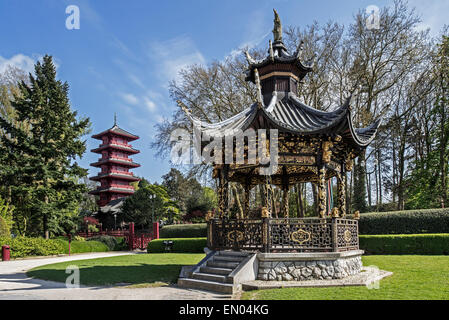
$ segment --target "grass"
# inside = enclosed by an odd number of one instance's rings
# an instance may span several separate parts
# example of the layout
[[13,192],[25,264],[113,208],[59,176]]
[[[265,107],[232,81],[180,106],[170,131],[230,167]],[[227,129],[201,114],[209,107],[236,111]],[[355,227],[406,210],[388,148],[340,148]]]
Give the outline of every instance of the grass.
[[64,282],[69,275],[65,273],[66,268],[71,265],[76,265],[80,270],[80,284],[85,285],[97,285],[106,286],[120,284],[135,285],[139,285],[143,287],[158,286],[162,283],[175,283],[179,275],[182,266],[197,264],[204,256],[204,254],[185,254],[165,253],[163,254],[142,254],[113,257],[66,262],[46,265],[35,268],[27,272],[28,276],[51,281]]
[[449,300],[449,256],[424,256],[412,255],[390,256],[379,255],[377,256],[366,256],[362,258],[364,266],[370,266],[374,265],[383,270],[391,271],[395,274],[380,281],[380,289],[369,289],[365,287],[340,287],[318,288],[293,288],[251,291],[243,293],[242,299],[279,300],[409,300]]

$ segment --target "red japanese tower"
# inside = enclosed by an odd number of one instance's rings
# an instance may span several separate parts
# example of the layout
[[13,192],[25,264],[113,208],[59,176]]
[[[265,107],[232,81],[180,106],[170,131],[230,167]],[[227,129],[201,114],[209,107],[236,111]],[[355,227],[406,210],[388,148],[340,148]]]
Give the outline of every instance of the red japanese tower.
[[126,197],[134,193],[134,187],[130,185],[130,182],[141,180],[133,176],[133,173],[129,170],[141,166],[133,162],[130,156],[140,152],[132,147],[129,142],[139,139],[139,137],[119,128],[114,120],[114,126],[107,130],[91,137],[102,141],[101,145],[97,148],[90,151],[101,155],[97,162],[91,164],[91,166],[101,168],[101,172],[96,176],[90,178],[90,180],[99,181],[101,184],[97,189],[90,192],[90,194],[99,195],[98,205],[102,207],[110,203],[111,201]]

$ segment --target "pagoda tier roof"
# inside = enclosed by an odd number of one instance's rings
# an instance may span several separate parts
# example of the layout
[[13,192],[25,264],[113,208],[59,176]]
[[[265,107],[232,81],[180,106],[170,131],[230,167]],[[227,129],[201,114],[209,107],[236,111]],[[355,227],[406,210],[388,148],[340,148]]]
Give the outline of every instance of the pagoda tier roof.
[[246,81],[250,81],[255,83],[255,69],[261,69],[266,66],[274,64],[285,64],[297,67],[299,72],[300,79],[304,78],[307,73],[312,71],[314,66],[314,61],[304,62],[302,61],[303,49],[303,43],[301,42],[297,49],[295,53],[291,54],[289,53],[281,40],[280,41],[276,41],[271,45],[270,41],[269,55],[263,59],[259,60],[256,60],[251,57],[248,52],[245,52],[246,57],[248,64],[248,68],[246,72]]
[[95,167],[99,167],[102,165],[109,163],[113,163],[121,165],[127,167],[134,167],[132,168],[140,167],[140,164],[134,162],[111,158],[106,158],[108,159],[101,159],[100,161],[93,163],[92,163],[89,165]]
[[92,138],[101,140],[103,136],[108,134],[112,134],[124,137],[126,137],[128,141],[131,141],[139,139],[139,136],[132,134],[122,129],[115,124],[113,127],[98,134],[93,135]]
[[99,147],[91,150],[91,152],[98,153],[102,153],[100,152],[106,149],[116,149],[122,151],[128,152],[130,154],[135,154],[140,153],[140,151],[131,147],[129,147],[112,143],[108,144],[102,145]]
[[348,140],[357,147],[366,147],[374,138],[381,123],[381,118],[365,128],[355,128],[352,118],[352,114],[349,97],[343,105],[337,107],[334,111],[328,112],[315,109],[301,102],[295,94],[291,93],[281,93],[273,92],[272,99],[266,107],[263,103],[255,103],[235,116],[221,122],[210,124],[204,122],[194,117],[188,111],[187,114],[193,123],[201,129],[202,133],[209,136],[224,136],[231,135],[238,130],[244,131],[249,128],[255,129],[260,128],[260,115],[271,125],[265,129],[278,129],[282,132],[287,132],[298,135],[312,136],[325,135],[339,135]]
[[134,189],[130,189],[114,187],[105,187],[101,188],[101,187],[91,191],[90,190],[89,194],[96,195],[96,194],[105,193],[111,193],[128,194],[132,194],[135,192]]
[[130,175],[114,173],[100,173],[96,176],[90,177],[89,179],[93,181],[98,181],[102,179],[109,178],[119,179],[131,181],[140,181],[140,179],[134,176]]

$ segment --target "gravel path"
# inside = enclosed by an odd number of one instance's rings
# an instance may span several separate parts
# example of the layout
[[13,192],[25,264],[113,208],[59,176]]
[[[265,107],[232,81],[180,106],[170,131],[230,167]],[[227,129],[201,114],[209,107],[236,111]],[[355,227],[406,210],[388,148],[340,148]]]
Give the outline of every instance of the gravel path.
[[203,291],[184,289],[174,286],[176,285],[151,288],[131,288],[109,287],[92,287],[82,286],[79,288],[66,288],[64,283],[34,279],[27,276],[26,271],[39,266],[61,262],[117,256],[125,255],[138,254],[134,252],[107,252],[103,253],[95,253],[81,254],[70,256],[19,260],[4,262],[0,262],[0,300],[45,300],[49,299],[64,300],[114,300],[118,299],[131,300],[195,300],[230,299],[230,296]]

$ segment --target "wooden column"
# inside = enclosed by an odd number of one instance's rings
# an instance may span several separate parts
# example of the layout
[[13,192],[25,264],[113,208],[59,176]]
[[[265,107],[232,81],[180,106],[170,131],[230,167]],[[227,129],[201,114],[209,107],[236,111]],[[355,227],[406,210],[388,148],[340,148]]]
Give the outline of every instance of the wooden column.
[[342,167],[341,174],[338,175],[338,182],[337,186],[338,190],[338,204],[337,204],[339,211],[340,217],[344,218],[346,215],[346,188],[347,178],[345,170],[343,166]]
[[325,176],[326,170],[324,166],[325,165],[323,165],[318,168],[318,185],[317,183],[318,189],[318,203],[319,217],[321,218],[325,218],[326,214],[326,185]]
[[244,212],[244,218],[248,218],[249,217],[250,199],[250,185],[247,183],[244,188],[245,192],[244,204],[243,208]]
[[282,203],[283,201],[283,207],[282,209],[284,217],[287,218],[289,217],[289,189],[288,185],[284,185],[283,190],[283,198]]
[[229,183],[228,178],[228,166],[226,165],[222,165],[224,166],[220,169],[219,176],[218,197],[218,204],[219,218],[221,219],[227,216],[228,210],[229,209],[228,200]]

